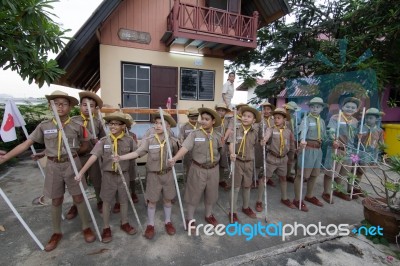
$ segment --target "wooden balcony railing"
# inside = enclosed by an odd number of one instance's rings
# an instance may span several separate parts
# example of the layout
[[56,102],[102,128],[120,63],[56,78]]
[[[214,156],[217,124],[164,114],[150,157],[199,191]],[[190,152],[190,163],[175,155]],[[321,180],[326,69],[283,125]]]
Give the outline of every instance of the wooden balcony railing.
[[258,19],[258,12],[254,12],[254,15],[251,17],[229,12],[223,10],[180,3],[179,0],[175,0],[174,5],[167,19],[167,30],[173,33],[182,32],[187,32],[199,34],[214,35],[218,37],[224,37],[239,40],[245,42],[256,42]]

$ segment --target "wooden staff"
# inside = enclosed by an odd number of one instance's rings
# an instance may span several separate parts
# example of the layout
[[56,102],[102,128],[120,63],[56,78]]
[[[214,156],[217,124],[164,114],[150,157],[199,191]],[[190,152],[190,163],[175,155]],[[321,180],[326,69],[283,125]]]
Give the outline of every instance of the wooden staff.
[[[301,172],[300,189],[300,193],[299,206],[299,210],[301,210],[302,200],[302,193],[303,187],[304,173],[305,155],[305,148],[306,147],[302,148],[301,168]],[[305,112],[304,120],[303,120],[304,122],[302,134],[302,141],[304,141],[306,140],[307,130],[307,115]],[[320,126],[319,124],[318,126]]]
[[[351,189],[350,195],[350,199],[352,199],[354,186],[355,179],[354,177],[356,174],[357,169],[358,165],[358,162],[355,162],[355,165],[353,171],[353,177]],[[363,126],[365,117],[365,113],[366,109],[364,106],[363,109],[361,123],[359,133],[360,134],[364,133],[363,132]],[[359,138],[358,141],[356,154],[359,155],[360,148],[361,142],[361,138]]]
[[[336,157],[338,152],[338,148],[336,148],[334,152],[335,158],[333,161],[332,171],[333,169],[332,176],[332,183],[330,195],[330,204],[332,204],[333,190],[333,185],[336,169]],[[339,138],[340,122],[342,114],[342,112],[340,109],[337,123],[337,127],[335,139],[337,141]]]
[[[235,164],[236,159],[235,161],[231,161],[231,168],[230,177],[232,178],[231,187],[231,216],[230,214],[231,223],[233,223],[233,215],[234,209],[233,211],[234,199],[234,182]],[[237,110],[238,109],[234,108],[234,115],[233,120],[234,118],[233,129],[233,151],[236,155],[236,130],[237,114]]]
[[[186,224],[183,208],[180,193],[179,187],[176,174],[175,167],[173,164],[172,169],[173,175],[175,183],[176,192],[177,192],[180,209],[183,223],[185,231],[186,229],[187,231]],[[169,158],[172,159],[173,157],[171,147],[169,140],[169,135],[166,126],[163,114],[163,110],[160,106],[159,110],[163,128],[165,141],[166,141],[168,154]]]
[[[54,116],[56,120],[58,129],[61,131],[62,135],[62,139],[70,161],[76,177],[79,175],[71,150],[69,146],[67,137],[66,136],[59,117],[56,106],[55,105],[54,100],[50,100],[51,105]],[[85,202],[89,211],[91,218],[95,227],[96,232],[100,241],[102,241],[101,235],[95,218],[84,188],[81,181],[79,181],[79,186]]]
[[[130,194],[128,186],[127,186],[125,178],[122,170],[119,163],[116,163],[117,169],[122,181],[130,203],[134,213],[140,229],[144,233],[143,228],[139,218],[135,207]],[[114,153],[114,147],[113,143],[110,138],[110,134],[108,130],[106,129],[105,125],[104,120],[101,120],[101,123],[105,132],[106,132],[107,140],[109,143],[111,147],[113,157],[117,155],[119,155]],[[99,114],[101,116],[100,109],[97,109]]]
[[[267,203],[267,179],[266,174],[267,176],[266,167],[266,149],[265,144],[263,147],[262,145],[263,153],[263,166],[264,184],[264,202],[265,220],[267,223],[267,210],[268,212]],[[264,142],[265,134],[265,119],[263,116],[262,123],[262,136]]]

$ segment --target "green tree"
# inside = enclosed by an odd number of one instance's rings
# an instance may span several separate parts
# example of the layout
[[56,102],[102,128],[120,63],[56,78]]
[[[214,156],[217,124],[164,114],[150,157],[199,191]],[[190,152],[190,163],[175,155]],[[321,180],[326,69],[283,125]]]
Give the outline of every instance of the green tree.
[[27,77],[30,85],[33,81],[40,87],[44,86],[45,81],[49,85],[65,72],[58,68],[57,62],[53,59],[49,59],[49,53],[58,53],[65,46],[64,39],[64,35],[68,30],[62,30],[60,26],[51,19],[56,16],[49,11],[53,9],[52,4],[58,0],[20,0],[16,1],[10,0],[0,0],[0,67],[4,69],[10,69],[17,72],[24,81]]

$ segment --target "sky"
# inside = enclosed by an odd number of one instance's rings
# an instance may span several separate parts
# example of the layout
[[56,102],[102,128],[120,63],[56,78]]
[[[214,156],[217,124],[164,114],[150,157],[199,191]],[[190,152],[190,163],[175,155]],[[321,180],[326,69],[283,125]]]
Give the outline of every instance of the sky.
[[[62,0],[53,4],[54,9],[52,11],[57,17],[53,18],[54,21],[60,24],[63,29],[72,29],[67,34],[68,37],[72,37],[79,29],[96,9],[103,0]],[[47,86],[47,83],[41,89],[35,84],[29,84],[26,78],[25,82],[16,72],[8,70],[5,71],[0,68],[0,97],[5,94],[17,98],[30,98],[28,97],[38,98],[50,93],[55,90],[61,90],[75,97],[79,98],[78,94],[80,90],[70,88],[62,86],[54,85]],[[247,92],[242,92],[236,91],[232,102],[237,104],[238,103],[243,102],[243,99],[247,99]],[[236,77],[235,84],[235,88],[241,84],[242,80]],[[227,78],[227,74],[225,74],[225,81]],[[55,58],[55,54],[50,57]]]

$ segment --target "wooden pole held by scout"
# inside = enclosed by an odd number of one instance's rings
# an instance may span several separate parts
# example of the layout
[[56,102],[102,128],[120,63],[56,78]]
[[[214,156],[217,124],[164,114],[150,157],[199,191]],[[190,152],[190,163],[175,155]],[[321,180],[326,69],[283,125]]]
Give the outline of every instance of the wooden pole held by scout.
[[[333,198],[333,192],[334,186],[333,184],[335,176],[336,166],[336,157],[338,152],[338,148],[336,148],[334,152],[335,157],[333,161],[332,170],[332,176],[331,180],[332,182],[330,196],[330,204],[332,204]],[[339,138],[340,124],[342,113],[342,112],[340,109],[337,124],[337,128],[335,134],[335,140],[336,142]]]
[[[358,162],[355,162],[355,164],[353,170],[352,182],[350,195],[350,199],[354,198],[353,197],[354,187],[355,180],[354,176],[355,177],[358,165]],[[359,134],[362,134],[363,132],[363,127],[365,116],[366,109],[367,108],[363,107],[362,117],[361,121]],[[361,142],[361,138],[359,138],[358,141],[356,153],[358,157],[360,149]]]
[[[57,112],[57,109],[55,105],[54,100],[50,100],[50,102],[55,119],[56,119],[57,125],[58,130],[60,130],[62,134],[62,139],[69,158],[71,164],[74,171],[75,176],[78,176],[79,174],[78,170],[73,157],[71,150],[69,146],[68,140],[66,136],[59,116]],[[79,181],[79,186],[85,202],[89,212],[97,234],[100,241],[102,241],[102,238],[95,218],[91,207],[89,202],[84,188],[81,181]]]
[[[235,165],[235,161],[232,161],[231,164],[231,170],[230,174],[231,180],[231,207],[230,220],[232,224],[233,222],[233,217],[234,209],[233,211],[234,205],[234,183]],[[236,134],[237,110],[238,109],[234,108],[233,125],[233,152],[236,153],[236,138],[237,138]]]
[[[301,166],[301,170],[300,189],[300,193],[299,206],[299,210],[301,210],[302,204],[302,195],[303,187],[304,173],[305,155],[305,148],[306,147],[302,148]],[[307,130],[307,113],[305,113],[303,122],[304,120],[303,128],[301,133],[302,133],[301,141],[305,141],[306,140]]]
[[[163,114],[163,110],[160,106],[159,108],[160,116],[162,123],[164,133],[164,137],[167,145],[167,149],[169,158],[171,159],[173,158],[171,146],[169,140],[169,135],[166,126]],[[185,218],[182,204],[180,192],[178,183],[175,168],[175,166],[172,166],[173,175],[175,183],[175,186],[178,198],[181,214],[184,227],[185,231],[186,229],[187,231]]]
[[[267,213],[268,209],[267,200],[267,179],[266,174],[267,176],[266,167],[266,147],[264,146],[262,146],[263,152],[263,167],[264,185],[264,203],[265,219],[266,223],[267,221]],[[262,121],[262,137],[264,141],[265,135],[265,118],[263,118]]]
[[[128,199],[132,208],[136,219],[138,224],[141,231],[144,232],[143,228],[138,215],[135,207],[130,194],[128,186],[127,186],[125,177],[119,163],[116,163],[117,169],[122,181],[126,192],[128,197]],[[112,148],[111,148],[113,156],[117,155],[119,154],[115,154],[114,151],[113,143],[110,138],[110,133],[107,129],[105,125],[104,121],[102,118],[101,123],[102,125],[105,132],[106,132],[106,136],[107,140]],[[100,115],[101,115],[100,109],[97,108],[99,116]]]

